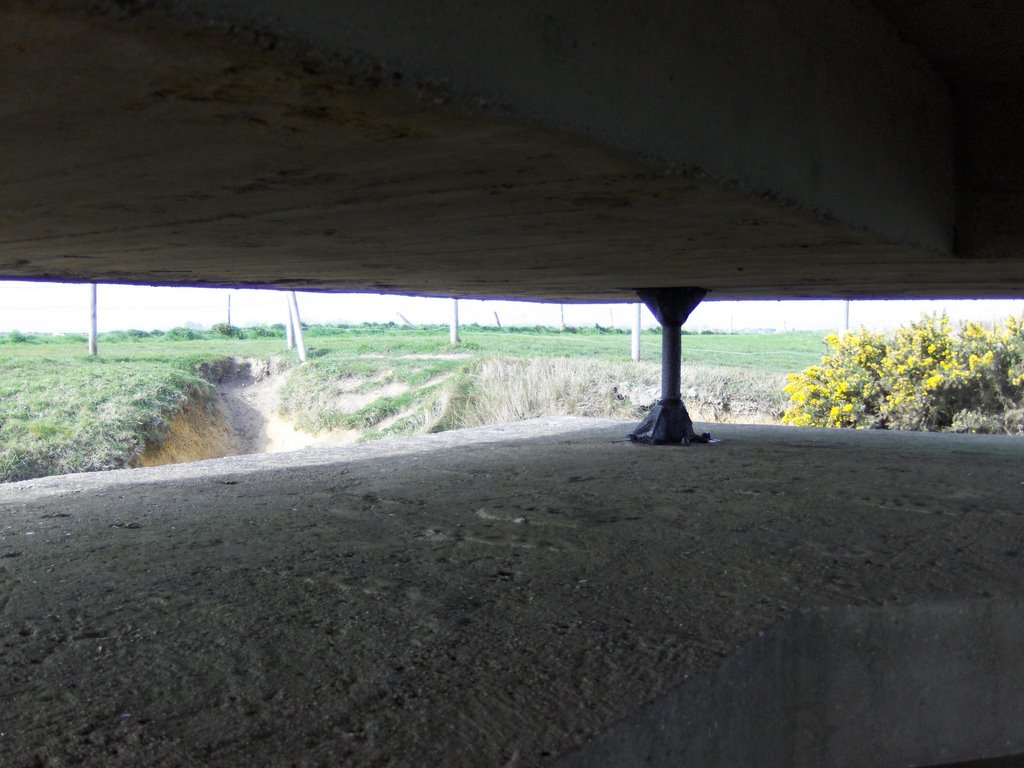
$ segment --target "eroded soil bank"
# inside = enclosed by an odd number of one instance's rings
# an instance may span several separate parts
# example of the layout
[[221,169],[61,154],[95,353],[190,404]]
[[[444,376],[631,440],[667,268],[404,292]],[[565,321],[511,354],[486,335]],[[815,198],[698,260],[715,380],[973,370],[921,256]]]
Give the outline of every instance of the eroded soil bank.
[[[986,622],[1024,603],[1024,442],[1002,437],[717,426],[715,445],[655,449],[622,440],[632,424],[561,419],[343,447],[237,457],[185,465],[39,479],[0,487],[0,749],[4,765],[205,766],[454,766],[617,765],[607,744],[641,744],[637,765],[657,753],[658,739],[696,712],[676,710],[645,721],[645,708],[693,685],[709,685],[722,696],[749,694],[737,679],[716,688],[711,683],[733,662],[799,614],[882,610],[897,629],[902,611],[941,616],[962,606],[978,629],[906,690],[907,709],[884,728],[870,723],[853,741],[878,750],[873,764],[887,765],[885,735],[931,728],[913,762],[928,765],[1022,751],[1024,633],[989,636]],[[963,754],[959,725],[991,734],[993,701],[1015,724],[996,752]],[[999,669],[997,684],[946,690],[956,661],[1000,664],[995,648],[1014,661]],[[891,695],[884,666],[857,677],[868,715]],[[708,730],[697,735],[723,746],[745,736]],[[771,725],[786,706],[766,706],[758,727]],[[827,744],[835,732],[809,720],[804,726]],[[779,667],[790,682],[801,679],[796,660]],[[923,640],[943,635],[940,623]]]
[[[335,372],[333,378],[314,377],[314,387],[289,404],[294,421],[281,408],[281,391],[296,370],[271,359],[233,358],[208,366],[204,376],[214,384],[214,398],[196,395],[172,421],[160,444],[148,446],[139,459],[139,466],[155,466],[227,456],[278,452],[318,446],[337,446],[381,438],[495,424],[513,423],[535,417],[547,418],[570,414],[640,420],[660,396],[660,382],[628,365],[566,359],[488,359],[459,371],[444,371],[425,380],[416,379],[416,372],[385,368],[372,373]],[[782,411],[780,395],[765,396],[765,379],[740,370],[693,367],[686,370],[684,396],[693,420],[717,423],[777,423]],[[298,427],[325,421],[322,417],[303,420],[306,411],[331,412],[329,423],[358,424],[363,427],[326,429],[313,434]],[[468,355],[409,355],[402,355],[396,360],[470,360]],[[358,360],[381,358],[377,355],[363,355]],[[381,405],[401,400],[401,407]]]
[[337,446],[358,442],[361,433],[354,430],[332,430],[315,435],[296,429],[291,421],[281,416],[278,409],[278,394],[286,382],[289,371],[270,360],[233,358],[210,373],[214,386],[214,399],[191,399],[172,420],[168,430],[160,444],[148,446],[139,458],[139,466],[150,467],[229,456],[289,451],[316,446]]

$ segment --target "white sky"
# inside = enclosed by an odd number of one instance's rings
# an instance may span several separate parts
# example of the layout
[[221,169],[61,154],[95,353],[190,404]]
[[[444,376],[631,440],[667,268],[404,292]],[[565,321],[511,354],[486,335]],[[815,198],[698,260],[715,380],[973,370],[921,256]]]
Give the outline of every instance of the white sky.
[[[204,327],[227,320],[227,304],[230,295],[232,324],[242,326],[283,322],[287,314],[284,292],[277,291],[104,285],[98,287],[98,323],[100,331],[135,329],[145,330],[164,329],[194,323]],[[843,301],[778,301],[708,302],[699,305],[685,326],[687,330],[833,330],[842,326],[844,311]],[[0,281],[0,331],[45,332],[87,332],[89,304],[87,285]],[[448,323],[451,312],[451,300],[362,294],[298,293],[302,320],[312,323],[400,322],[398,312],[414,323]],[[883,331],[917,319],[924,312],[947,312],[953,320],[969,319],[989,322],[1024,313],[1024,300],[859,301],[850,303],[850,327],[864,326]],[[461,324],[495,325],[495,311],[504,325],[559,325],[559,305],[523,302],[462,300],[459,306]],[[566,325],[630,327],[635,309],[630,304],[568,305],[564,305]],[[644,328],[657,324],[645,308],[642,314]]]

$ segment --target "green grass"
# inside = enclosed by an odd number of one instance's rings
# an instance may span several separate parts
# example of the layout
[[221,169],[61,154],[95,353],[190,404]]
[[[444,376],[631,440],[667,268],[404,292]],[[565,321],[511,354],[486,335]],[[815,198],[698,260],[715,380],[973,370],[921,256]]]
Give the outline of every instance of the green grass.
[[[630,355],[630,337],[628,333],[600,331],[589,329],[567,332],[508,329],[462,328],[461,343],[456,349],[448,345],[448,329],[439,325],[431,329],[409,328],[378,328],[323,337],[312,336],[306,341],[311,349],[323,350],[326,355],[355,355],[384,354],[388,355],[466,353],[476,356],[589,358],[616,361],[628,360]],[[819,361],[824,351],[823,334],[816,332],[795,332],[784,334],[685,334],[682,342],[683,364],[716,365],[755,370],[766,373],[793,373]],[[661,334],[648,330],[641,335],[641,356],[643,360],[659,362],[661,353]]]
[[[446,325],[410,327],[370,324],[353,326],[310,326],[305,335],[311,359],[348,359],[372,355],[432,355],[458,353],[480,356],[519,357],[580,357],[624,361],[630,356],[630,336],[628,332],[592,329],[571,329],[564,332],[547,329],[500,329],[470,326],[461,329],[461,345],[450,347]],[[254,335],[251,329],[238,329],[248,335],[241,339],[213,332],[185,331],[156,334],[134,331],[100,334],[98,342],[102,359],[121,361],[148,360],[170,362],[190,361],[194,363],[223,356],[268,357],[284,353],[283,332],[269,327]],[[823,332],[794,332],[783,334],[683,334],[683,364],[719,365],[775,373],[796,372],[818,362],[824,351]],[[12,342],[8,333],[0,335],[0,358],[85,360],[85,336],[20,336],[25,340]],[[656,362],[660,361],[661,334],[657,331],[645,331],[641,338],[641,359]]]
[[[209,381],[219,362],[230,357],[276,359],[279,368],[297,365],[294,353],[286,352],[282,326],[251,329],[222,328],[205,332],[177,329],[166,333],[131,331],[99,335],[99,358],[87,357],[84,336],[35,336],[15,332],[0,334],[0,480],[8,481],[50,474],[130,466],[147,442],[157,442],[187,398],[210,398]],[[280,394],[280,407],[303,430],[359,429],[371,438],[481,421],[485,408],[474,417],[453,415],[451,404],[483,399],[481,365],[490,360],[577,360],[583,367],[538,364],[525,367],[505,364],[506,375],[539,376],[542,370],[556,371],[552,392],[569,390],[565,371],[584,370],[590,384],[575,388],[580,399],[587,386],[602,386],[601,405],[581,407],[583,412],[618,413],[606,403],[611,379],[630,379],[630,333],[604,329],[503,329],[463,326],[460,346],[449,346],[447,326],[401,327],[389,323],[352,326],[312,326],[305,331],[310,362],[295,369]],[[771,389],[776,378],[820,361],[823,333],[683,335],[684,376],[687,366],[726,367],[746,372],[716,384],[713,397],[727,397],[729,387],[742,379],[744,389]],[[660,358],[661,332],[649,331],[642,335],[643,376],[656,378]],[[568,400],[560,394],[519,407],[523,414],[535,415]],[[385,393],[353,409],[351,396],[381,391]],[[501,376],[491,375],[487,387],[502,389]],[[599,373],[589,364],[597,360],[613,367]],[[513,406],[492,404],[492,411],[518,412]],[[774,398],[773,392],[760,392],[755,397]]]
[[15,359],[0,357],[0,479],[8,481],[71,472],[127,467],[149,440],[158,440],[169,419],[189,397],[209,397],[209,386],[189,364],[89,360]]
[[[331,357],[312,361],[294,371],[279,393],[281,412],[293,420],[297,428],[313,433],[337,429],[369,429],[413,406],[418,401],[432,396],[440,381],[466,366],[465,359],[409,359],[380,357],[366,358]],[[353,411],[345,406],[346,397],[382,389],[390,385],[400,385],[405,391],[392,395],[384,395]],[[350,381],[356,386],[346,386]]]

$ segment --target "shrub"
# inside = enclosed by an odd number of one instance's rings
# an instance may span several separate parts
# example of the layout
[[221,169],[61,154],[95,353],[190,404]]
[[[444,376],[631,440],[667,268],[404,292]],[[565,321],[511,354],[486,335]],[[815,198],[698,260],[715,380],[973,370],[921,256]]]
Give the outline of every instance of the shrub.
[[1011,317],[989,330],[979,323],[965,322],[955,332],[946,316],[927,316],[889,337],[862,329],[843,338],[831,334],[824,340],[832,352],[822,358],[821,364],[789,376],[785,390],[790,396],[790,405],[783,418],[784,423],[804,426],[1024,433],[1021,416],[1024,405],[1024,318]]
[[200,337],[196,331],[186,327],[176,327],[166,332],[165,337],[170,340],[194,340]]
[[212,326],[211,331],[216,334],[224,337],[240,339],[244,337],[244,332],[238,327],[225,323],[217,323]]
[[280,324],[269,327],[265,326],[253,326],[242,331],[244,338],[263,338],[284,337],[284,326]]

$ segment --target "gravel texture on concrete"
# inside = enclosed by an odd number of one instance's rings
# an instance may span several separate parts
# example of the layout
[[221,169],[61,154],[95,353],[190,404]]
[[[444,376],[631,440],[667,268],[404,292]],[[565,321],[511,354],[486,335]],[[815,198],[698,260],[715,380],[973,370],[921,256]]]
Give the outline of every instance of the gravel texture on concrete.
[[[1013,611],[1024,592],[1024,441],[1012,438],[717,426],[715,445],[651,447],[626,442],[629,424],[585,419],[549,419],[398,441],[213,460],[194,464],[50,478],[0,486],[0,756],[3,765],[203,766],[208,765],[499,766],[580,764],[604,736],[693,681],[707,687],[719,670],[798,615],[930,605]],[[1003,754],[1024,751],[1010,739]]]

